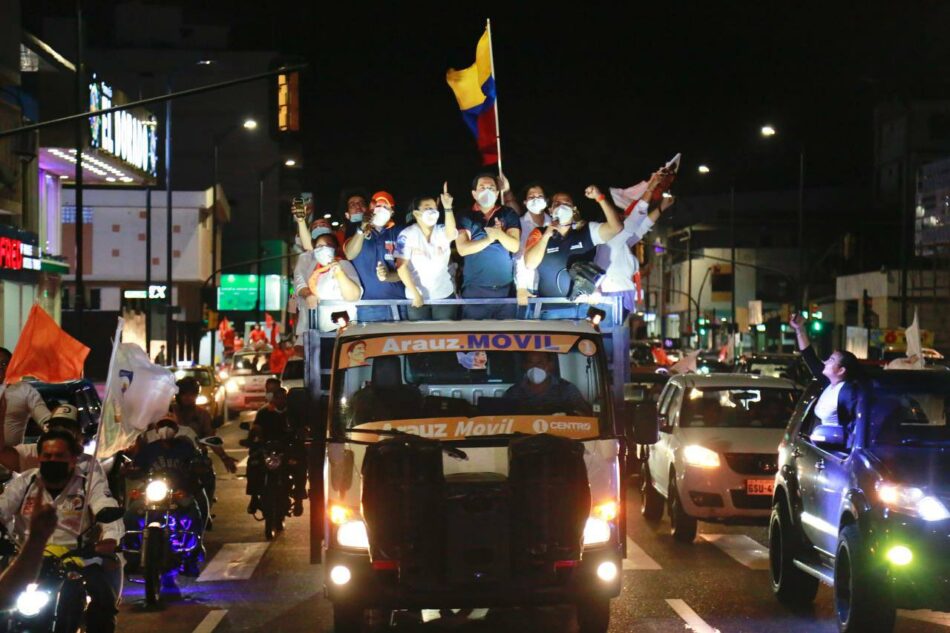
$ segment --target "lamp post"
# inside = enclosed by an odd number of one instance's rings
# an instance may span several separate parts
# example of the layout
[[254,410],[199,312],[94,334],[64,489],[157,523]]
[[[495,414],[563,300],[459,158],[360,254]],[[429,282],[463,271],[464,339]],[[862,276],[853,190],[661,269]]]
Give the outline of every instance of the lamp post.
[[241,129],[249,131],[257,130],[258,124],[254,118],[247,118],[240,125],[236,124],[213,136],[213,165],[212,188],[212,235],[211,252],[212,270],[218,269],[218,242],[217,197],[217,191],[219,167],[219,148],[228,137],[235,132]]
[[[804,147],[799,145],[799,169],[797,206],[798,224],[798,234],[797,238],[798,254],[798,294],[799,308],[803,308],[806,304],[804,270],[804,222],[803,203],[804,187],[805,153]],[[761,127],[760,132],[761,136],[767,139],[777,135],[777,131],[773,126],[766,124]]]
[[259,190],[259,207],[257,221],[256,243],[257,249],[256,263],[257,281],[257,295],[255,304],[256,322],[261,323],[262,311],[267,306],[262,304],[261,297],[262,290],[261,286],[262,274],[262,268],[261,261],[263,257],[262,235],[263,227],[264,205],[264,187],[265,181],[272,171],[282,166],[290,168],[298,167],[298,162],[292,158],[288,158],[275,161],[260,172],[258,180]]

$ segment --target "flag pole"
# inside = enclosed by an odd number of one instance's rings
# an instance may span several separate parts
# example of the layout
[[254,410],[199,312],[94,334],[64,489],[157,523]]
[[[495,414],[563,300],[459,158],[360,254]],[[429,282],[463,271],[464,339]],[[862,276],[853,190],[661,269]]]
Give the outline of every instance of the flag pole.
[[[124,325],[124,318],[118,317],[117,326],[113,343],[113,348],[111,353],[106,382],[102,403],[103,407],[107,406],[111,403],[110,396],[111,389],[113,388],[113,374],[118,348],[121,343],[121,338]],[[94,457],[98,458],[100,454],[100,448],[102,444],[104,425],[106,417],[103,410],[100,415],[100,422],[97,430],[96,445],[96,453]]]
[[492,76],[495,88],[494,108],[496,139],[496,146],[498,157],[498,165],[499,175],[503,175],[502,164],[502,159],[500,137],[500,126],[498,102],[497,76],[495,72],[491,28],[490,19],[486,19],[486,28],[488,35],[490,64]]

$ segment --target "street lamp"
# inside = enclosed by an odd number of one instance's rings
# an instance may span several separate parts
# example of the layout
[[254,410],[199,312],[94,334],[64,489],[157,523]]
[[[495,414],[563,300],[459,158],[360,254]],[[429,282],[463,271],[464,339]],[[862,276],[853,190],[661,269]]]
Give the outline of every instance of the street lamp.
[[284,161],[284,165],[288,167],[292,167],[296,166],[296,160],[292,158],[289,158]]
[[248,130],[252,131],[257,129],[258,125],[257,121],[252,118],[247,118],[243,123],[243,127]]
[[217,240],[218,227],[217,224],[217,191],[219,164],[219,147],[229,135],[242,128],[248,131],[256,130],[258,126],[257,121],[252,118],[248,118],[240,125],[233,125],[220,133],[213,135],[213,166],[212,189],[212,243],[211,248],[212,270],[218,269],[217,261],[218,257]]
[[764,137],[771,137],[776,135],[776,131],[774,127],[770,125],[763,125],[760,130],[761,135]]
[[[799,308],[805,305],[804,255],[804,229],[803,206],[804,171],[805,155],[804,146],[799,146],[799,172],[798,195],[798,238],[797,242],[799,254],[798,269],[798,292]],[[761,129],[761,135],[766,138],[777,135],[775,128],[770,125],[764,125]]]
[[703,164],[702,164],[698,166],[698,173],[702,174],[706,174],[710,173],[710,169],[707,165]]

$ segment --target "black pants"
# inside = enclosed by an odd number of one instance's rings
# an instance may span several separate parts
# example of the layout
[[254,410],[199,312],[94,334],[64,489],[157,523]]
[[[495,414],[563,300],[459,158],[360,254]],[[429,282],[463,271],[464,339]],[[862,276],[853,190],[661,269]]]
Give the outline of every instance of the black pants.
[[408,307],[408,320],[413,321],[442,320],[456,320],[458,313],[458,306],[454,305],[425,305],[420,308]]
[[86,589],[91,600],[88,606],[86,614],[86,630],[107,633],[114,633],[116,625],[117,600],[122,584],[122,569],[118,557],[104,556],[104,565],[90,565],[83,568],[82,574],[86,582]]
[[[510,304],[493,304],[467,305],[463,306],[462,319],[515,319],[517,304]],[[462,298],[478,298],[482,299],[495,298],[511,298],[513,294],[513,284],[489,287],[483,286],[467,286],[462,289]]]

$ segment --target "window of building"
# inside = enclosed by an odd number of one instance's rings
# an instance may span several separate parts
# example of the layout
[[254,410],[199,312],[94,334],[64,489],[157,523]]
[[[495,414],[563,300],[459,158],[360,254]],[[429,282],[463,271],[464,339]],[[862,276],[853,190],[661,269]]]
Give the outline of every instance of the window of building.
[[101,289],[94,288],[89,290],[89,303],[88,308],[92,310],[101,310]]

